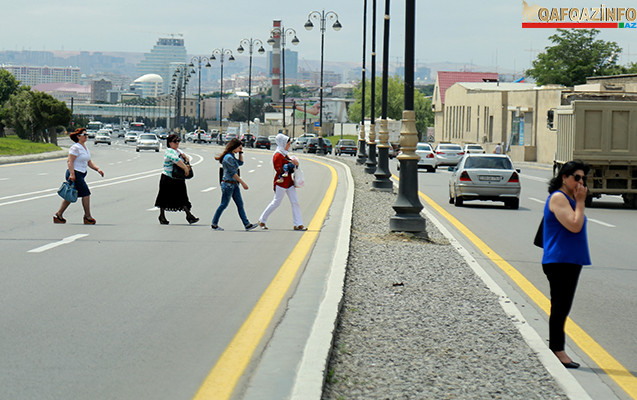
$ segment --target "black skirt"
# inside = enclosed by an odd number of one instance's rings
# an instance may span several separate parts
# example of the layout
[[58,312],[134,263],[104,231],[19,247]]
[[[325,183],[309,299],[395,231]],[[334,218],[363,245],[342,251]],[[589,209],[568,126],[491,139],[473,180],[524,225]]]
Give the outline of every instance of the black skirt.
[[188,197],[185,180],[171,178],[164,174],[161,174],[159,186],[159,192],[156,199],[155,204],[156,207],[165,209],[167,211],[181,211],[192,208]]

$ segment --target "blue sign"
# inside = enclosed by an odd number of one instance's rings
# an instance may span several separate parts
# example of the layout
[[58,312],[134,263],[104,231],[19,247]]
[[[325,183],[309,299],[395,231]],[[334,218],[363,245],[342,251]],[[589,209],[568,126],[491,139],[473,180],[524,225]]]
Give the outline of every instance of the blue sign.
[[314,123],[315,128],[316,127],[320,127],[320,121],[319,123],[318,121]]

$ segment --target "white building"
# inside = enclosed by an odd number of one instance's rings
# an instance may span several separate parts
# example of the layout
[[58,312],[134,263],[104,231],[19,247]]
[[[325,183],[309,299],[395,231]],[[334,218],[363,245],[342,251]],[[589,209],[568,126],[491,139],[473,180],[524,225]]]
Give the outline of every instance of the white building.
[[170,85],[174,68],[174,63],[184,64],[186,62],[187,52],[184,43],[184,39],[178,38],[160,38],[155,46],[151,49],[150,53],[145,53],[144,58],[137,66],[137,71],[139,76],[150,74],[160,75],[163,80],[163,85],[160,90],[164,93],[168,93],[170,89]]

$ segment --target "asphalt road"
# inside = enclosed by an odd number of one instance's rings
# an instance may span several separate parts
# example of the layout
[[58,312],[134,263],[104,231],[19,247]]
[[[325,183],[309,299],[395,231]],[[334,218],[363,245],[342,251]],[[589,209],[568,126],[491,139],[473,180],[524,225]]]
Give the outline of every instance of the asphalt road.
[[[590,250],[593,264],[582,271],[572,311],[570,317],[630,373],[637,377],[637,336],[633,333],[637,327],[637,271],[632,227],[637,224],[637,210],[625,209],[620,197],[608,196],[593,202],[592,207],[586,209]],[[505,209],[502,202],[465,202],[464,208],[449,204],[448,181],[451,173],[441,166],[436,173],[419,172],[419,187],[421,191],[466,226],[500,256],[526,277],[526,278],[549,299],[549,286],[541,267],[542,250],[531,244],[542,215],[545,200],[548,195],[547,183],[553,173],[550,169],[524,165],[521,169],[522,192],[519,210]],[[606,372],[622,375],[621,371],[603,371],[589,359],[591,348],[581,349],[573,345],[573,340],[567,337],[567,342],[577,354],[572,354],[575,359],[588,361],[590,368],[582,368],[573,374],[582,382],[591,379],[590,373],[597,374],[623,398],[626,394],[607,376]],[[511,288],[519,293],[520,298],[530,303],[529,297],[499,268],[494,264],[449,223],[450,229],[483,265],[490,266],[491,272],[509,283]],[[548,338],[548,316],[535,305],[521,309],[542,337]],[[391,171],[398,175],[393,162]]]
[[[209,223],[220,200],[217,162],[212,158],[222,150],[220,146],[181,144],[184,151],[193,156],[195,178],[187,183],[194,213],[201,221],[188,226],[183,213],[166,213],[171,225],[159,225],[154,207],[164,152],[135,152],[133,145],[124,145],[121,138],[111,146],[89,144],[94,162],[105,171],[104,179],[91,170],[86,178],[92,191],[91,204],[96,226],[83,226],[81,204],[72,204],[65,214],[67,225],[54,225],[51,220],[61,201],[55,192],[63,180],[66,159],[0,166],[0,251],[2,255],[0,289],[0,399],[128,399],[141,398],[164,399],[192,398],[303,233],[293,231],[290,204],[286,200],[267,222],[271,230],[245,232],[232,203],[219,221],[225,232],[211,231]],[[247,149],[241,175],[251,188],[243,193],[247,216],[254,223],[272,197],[271,152]],[[302,161],[306,181],[312,183],[299,191],[305,225],[309,224],[331,181],[326,166]]]

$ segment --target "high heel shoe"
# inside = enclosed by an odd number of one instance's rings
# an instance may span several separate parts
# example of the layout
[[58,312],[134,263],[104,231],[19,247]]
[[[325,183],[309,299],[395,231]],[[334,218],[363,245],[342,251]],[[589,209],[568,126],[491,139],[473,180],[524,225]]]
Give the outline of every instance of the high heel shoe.
[[88,225],[92,225],[96,224],[96,220],[92,218],[89,218],[85,216],[84,215],[83,220],[84,224]]
[[66,222],[66,220],[57,214],[54,214],[53,218],[53,222],[56,224],[65,224]]
[[269,229],[268,228],[265,223],[264,223],[260,221],[258,221],[258,225],[261,229],[265,230]]
[[189,224],[191,224],[195,223],[199,221],[199,218],[198,218],[193,215],[189,215],[191,216],[187,216],[186,219]]
[[580,364],[576,362],[572,361],[567,363],[562,362],[562,363],[565,368],[572,369],[576,369],[580,367]]
[[169,222],[164,216],[160,216],[158,217],[160,224],[164,225],[168,225],[169,223]]

